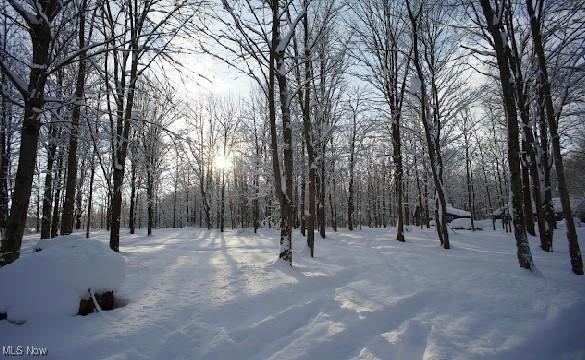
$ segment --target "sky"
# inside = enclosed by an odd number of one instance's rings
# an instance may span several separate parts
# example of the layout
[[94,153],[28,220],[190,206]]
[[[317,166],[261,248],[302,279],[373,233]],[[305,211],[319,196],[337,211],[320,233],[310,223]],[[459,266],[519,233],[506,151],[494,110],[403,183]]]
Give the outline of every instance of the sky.
[[[186,69],[190,69],[192,71],[176,71],[171,76],[172,81],[178,89],[180,95],[189,98],[193,96],[211,93],[219,95],[224,94],[229,94],[236,97],[241,96],[243,97],[248,96],[251,88],[251,79],[245,75],[238,72],[233,68],[207,54],[185,54],[180,56],[180,60]],[[180,88],[184,88],[188,92],[181,94]]]

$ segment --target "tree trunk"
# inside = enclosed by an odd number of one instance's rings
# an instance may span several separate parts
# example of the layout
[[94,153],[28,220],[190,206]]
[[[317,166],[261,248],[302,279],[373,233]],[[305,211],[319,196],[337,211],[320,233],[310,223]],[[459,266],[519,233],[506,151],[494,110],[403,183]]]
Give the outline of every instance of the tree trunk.
[[57,144],[56,144],[59,133],[59,125],[53,121],[49,128],[49,143],[47,151],[47,162],[45,179],[42,211],[41,232],[40,239],[47,239],[51,237],[51,217],[53,194],[53,164],[56,156]]
[[[200,189],[202,201],[203,208],[205,216],[205,223],[208,230],[212,229],[210,210],[210,206],[207,197],[207,195],[205,187],[205,182],[206,184],[205,178],[203,172],[201,172],[200,181]],[[201,217],[200,219],[200,228],[201,226]]]
[[540,86],[539,85],[538,94],[539,124],[540,140],[539,153],[540,161],[538,165],[541,170],[540,174],[542,181],[541,186],[544,190],[542,205],[546,224],[547,224],[545,236],[546,249],[553,251],[553,233],[556,228],[556,221],[553,204],[552,203],[552,194],[551,173],[550,175],[551,166],[549,158],[549,149],[547,123],[544,107],[544,96]]
[[95,156],[93,152],[92,151],[91,166],[90,179],[88,196],[87,215],[86,238],[89,238],[91,225],[92,206],[93,192],[93,188],[95,172]]
[[521,157],[520,161],[521,167],[521,175],[522,185],[523,201],[524,217],[526,226],[526,230],[529,235],[535,236],[536,234],[534,224],[534,218],[532,208],[532,199],[530,182],[529,173],[529,168],[528,161],[526,154],[528,145],[524,139],[521,143]]
[[[410,8],[410,2],[407,0],[407,4],[409,16],[412,28],[414,63],[420,84],[419,93],[421,105],[421,117],[425,133],[431,166],[431,170],[435,187],[435,212],[436,228],[441,244],[444,249],[449,249],[450,245],[447,228],[446,209],[446,200],[442,175],[442,163],[440,151],[439,134],[439,129],[432,128],[428,118],[430,113],[430,108],[426,92],[423,73],[419,57],[417,21]],[[417,17],[421,14],[419,10]],[[438,123],[435,127],[439,127]]]
[[307,172],[305,166],[305,142],[303,137],[301,144],[301,179],[300,202],[300,232],[302,236],[306,236],[306,184]]
[[396,221],[396,240],[403,242],[405,241],[404,234],[403,204],[403,190],[402,186],[403,178],[403,172],[400,137],[400,130],[398,122],[394,118],[391,127],[393,151],[393,157],[395,165],[395,172],[394,177],[396,209],[395,211]]
[[76,187],[76,200],[75,223],[75,229],[80,231],[81,227],[81,222],[83,210],[82,208],[83,192],[83,187],[85,182],[86,172],[87,171],[86,164],[86,159],[84,158],[82,162],[80,170],[80,175]]
[[77,151],[79,128],[81,104],[83,102],[85,87],[85,83],[86,63],[85,59],[87,52],[85,49],[85,10],[87,6],[87,0],[83,0],[79,15],[79,28],[78,32],[79,38],[79,52],[78,70],[76,82],[75,95],[71,119],[70,135],[68,152],[66,188],[65,189],[65,196],[62,214],[61,227],[61,235],[71,234],[73,230],[77,175]]
[[255,119],[254,116],[254,133],[256,156],[255,163],[255,167],[253,176],[254,188],[254,193],[252,205],[253,209],[253,221],[254,233],[257,233],[257,231],[260,226],[260,214],[259,201],[260,191],[259,187],[260,167],[260,145],[258,141]]
[[[11,135],[12,131],[11,127],[12,119],[11,105],[4,93],[0,95],[1,106],[0,104],[1,117],[0,122],[0,239],[4,236],[8,214],[9,197],[8,190],[8,172],[10,160],[11,146]],[[3,35],[1,60],[5,60],[5,56],[7,48],[8,22],[7,16],[3,16]],[[1,83],[2,89],[7,89],[7,81],[4,69],[1,69]]]
[[[337,194],[335,175],[335,159],[332,153],[332,160],[330,173],[330,177],[332,184],[332,191],[329,192],[329,198],[331,218],[331,224],[334,232],[337,232],[337,225],[336,208],[332,194]],[[333,138],[331,138],[331,145],[333,150]]]
[[[292,265],[292,213],[291,208],[292,190],[292,130],[290,126],[290,110],[288,101],[285,59],[285,49],[281,47],[280,20],[280,0],[275,0],[271,2],[272,18],[272,30],[271,47],[269,63],[269,82],[268,86],[269,98],[269,115],[274,187],[275,193],[280,204],[281,217],[280,226],[280,249],[279,258]],[[276,123],[275,76],[278,83],[282,115],[284,147],[283,151],[285,171],[284,184],[282,182],[279,159]]]
[[125,108],[122,109],[123,103],[123,97],[122,89],[118,89],[118,96],[122,98],[119,104],[117,118],[117,139],[115,145],[113,160],[113,186],[111,200],[111,212],[110,220],[111,224],[110,239],[110,247],[114,252],[119,252],[119,239],[122,204],[122,191],[125,169],[125,164],[128,142],[130,134],[130,128],[132,117],[134,99],[136,84],[138,76],[138,53],[139,51],[137,43],[138,39],[132,39],[132,45],[131,54],[132,62],[130,72],[130,83],[127,91]]
[[225,169],[222,168],[221,173],[221,189],[220,220],[220,232],[224,232],[225,218]]
[[[111,225],[111,219],[112,215],[111,208],[111,202],[112,194],[109,192],[107,196],[106,203],[106,208],[105,221],[106,231],[110,231]],[[139,229],[140,227],[140,220],[139,222]]]
[[487,24],[488,30],[493,40],[493,44],[496,55],[500,77],[504,106],[506,113],[508,142],[508,160],[510,175],[511,198],[513,214],[514,233],[517,245],[517,255],[520,266],[527,269],[532,270],[534,266],[530,249],[527,238],[523,215],[522,198],[522,186],[520,170],[520,151],[518,123],[515,103],[514,102],[513,79],[510,74],[509,57],[507,45],[502,42],[506,39],[502,35],[502,18],[498,23],[494,23],[497,17],[494,13],[489,0],[481,0],[481,4]]
[[468,205],[469,203],[471,217],[470,218],[472,231],[475,231],[474,221],[473,200],[472,192],[473,192],[472,186],[471,173],[471,161],[469,155],[469,135],[467,132],[467,125],[466,127],[466,131],[464,135],[465,147],[466,169],[466,179],[467,185]]
[[63,167],[64,152],[62,148],[59,148],[59,155],[57,165],[58,169],[57,174],[54,185],[55,191],[54,199],[53,204],[53,212],[51,220],[51,233],[50,237],[53,238],[57,236],[59,227],[59,221],[60,217],[59,215],[59,211],[61,204],[61,198]]
[[354,172],[355,166],[354,162],[355,152],[356,128],[357,127],[356,120],[356,114],[353,114],[353,120],[351,137],[350,142],[349,172],[348,202],[348,214],[347,212],[348,220],[348,229],[352,232],[354,228],[353,223],[354,199]]
[[155,200],[154,197],[154,187],[153,176],[151,172],[151,168],[150,165],[147,174],[147,213],[148,217],[147,222],[147,236],[152,236],[152,230],[155,219],[154,218],[155,214],[154,213],[153,204]]
[[569,244],[570,259],[572,270],[576,275],[584,275],[582,258],[577,238],[574,220],[570,205],[570,195],[567,187],[560,145],[560,138],[558,130],[552,98],[546,65],[546,60],[542,40],[540,25],[535,15],[532,0],[526,0],[526,4],[530,20],[531,29],[535,52],[538,60],[539,74],[539,78],[544,97],[544,102],[548,127],[551,137],[554,161],[557,178],[558,188],[567,230],[567,237]]
[[[538,172],[536,155],[535,154],[535,143],[530,122],[530,112],[528,102],[527,87],[522,72],[521,59],[515,37],[512,17],[508,17],[508,26],[511,33],[510,40],[512,53],[510,57],[510,62],[511,66],[514,70],[515,80],[516,100],[522,123],[522,168],[525,216],[527,225],[527,230],[530,234],[535,235],[534,224],[534,218],[532,208],[532,195],[534,198],[535,210],[541,244],[541,248],[546,251],[550,251],[550,246],[547,239],[547,226],[542,206],[541,185],[540,176]],[[508,5],[508,11],[512,11],[510,2]],[[530,183],[529,174],[532,179],[532,187],[530,187]]]
[[[311,76],[311,63],[309,43],[309,33],[308,14],[303,18],[304,38],[304,55],[305,59],[304,66],[304,79],[303,100],[301,105],[303,120],[303,130],[304,142],[306,147],[308,159],[308,175],[309,179],[308,200],[309,215],[306,217],[307,235],[307,243],[312,257],[314,256],[315,238],[316,204],[316,170],[315,151],[313,135],[313,130],[311,118],[310,98],[311,92],[310,82]],[[308,1],[305,1],[305,9],[308,5]]]
[[325,183],[326,185],[325,177],[326,179],[325,160],[324,158],[325,154],[325,145],[323,145],[320,150],[320,161],[321,169],[319,177],[319,189],[318,206],[317,213],[319,224],[319,233],[322,239],[326,237],[326,216],[325,207],[326,205],[325,200],[326,196],[326,192]]
[[[44,91],[47,78],[47,68],[49,61],[49,49],[51,42],[50,20],[46,19],[35,24],[29,24],[29,32],[32,42],[32,63],[37,65],[30,68],[28,87],[28,92],[24,100],[24,115],[22,125],[19,157],[12,198],[11,208],[1,246],[0,253],[0,266],[11,263],[19,257],[24,229],[26,225],[27,214],[31,193],[37,156],[39,133],[41,124],[40,117],[45,102],[44,97]],[[60,9],[52,9],[53,6],[57,7],[56,0],[44,5],[55,14],[50,15],[51,21]]]
[[135,202],[136,194],[136,160],[132,158],[131,167],[131,179],[130,188],[131,186],[130,201],[129,216],[128,220],[129,230],[130,234],[135,234],[135,210],[136,206]]

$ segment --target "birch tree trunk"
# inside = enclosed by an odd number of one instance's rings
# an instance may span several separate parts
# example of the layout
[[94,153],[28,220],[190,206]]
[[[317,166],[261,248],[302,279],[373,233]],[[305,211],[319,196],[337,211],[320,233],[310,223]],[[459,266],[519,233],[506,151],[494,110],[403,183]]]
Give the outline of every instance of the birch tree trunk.
[[[281,43],[282,41],[279,29],[277,29],[276,38],[279,48],[276,48],[274,56],[276,69],[275,73],[279,89],[279,97],[281,109],[283,141],[284,179],[284,189],[281,182],[280,196],[281,202],[281,247],[280,258],[288,262],[292,265],[292,233],[293,213],[292,209],[293,205],[293,160],[292,137],[292,130],[290,120],[290,108],[286,75],[285,54],[285,50]],[[275,3],[276,20],[278,23],[278,0]]]

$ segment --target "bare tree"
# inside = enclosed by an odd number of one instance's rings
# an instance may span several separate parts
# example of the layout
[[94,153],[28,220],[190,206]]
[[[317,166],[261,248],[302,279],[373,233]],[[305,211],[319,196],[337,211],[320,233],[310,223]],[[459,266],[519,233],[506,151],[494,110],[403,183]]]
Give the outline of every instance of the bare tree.
[[28,83],[26,83],[8,66],[4,60],[0,62],[3,72],[18,91],[24,100],[24,115],[22,124],[20,148],[18,166],[10,211],[5,232],[2,239],[0,265],[9,264],[19,257],[21,244],[26,220],[36,161],[39,136],[41,112],[45,103],[45,90],[51,58],[51,45],[55,34],[53,30],[54,22],[62,8],[62,3],[56,0],[44,1],[35,6],[28,5],[16,0],[10,0],[9,3],[13,9],[23,20],[31,40],[32,54]]
[[[526,0],[526,5],[530,20],[530,24],[533,44],[537,59],[540,90],[543,96],[545,113],[552,144],[552,150],[557,178],[559,192],[565,220],[567,227],[567,236],[569,243],[570,260],[573,272],[577,275],[584,275],[582,258],[577,238],[574,220],[570,204],[570,195],[568,191],[560,145],[560,141],[556,116],[551,93],[546,62],[546,57],[542,41],[541,26],[535,12],[532,0]],[[543,11],[544,1],[539,1],[538,6],[539,16]]]
[[357,75],[362,79],[371,83],[382,96],[384,104],[387,106],[386,113],[390,121],[393,152],[395,197],[396,235],[397,241],[404,241],[403,177],[400,126],[408,73],[411,57],[411,49],[404,51],[408,46],[405,40],[407,25],[403,18],[405,8],[403,2],[390,2],[382,0],[367,0],[354,3],[350,5],[355,15],[355,22],[353,17],[350,18],[350,28],[356,33],[356,41],[361,45],[352,55],[367,71],[367,75]]
[[[112,39],[108,44],[108,51],[105,55],[103,73],[107,86],[107,100],[112,134],[113,152],[112,161],[113,165],[110,246],[115,251],[119,251],[119,239],[121,220],[123,186],[125,170],[125,164],[133,117],[134,101],[137,84],[144,73],[156,66],[158,60],[168,56],[173,47],[173,41],[189,28],[195,13],[203,2],[147,0],[149,1],[134,0],[130,1],[105,2],[102,12],[102,25],[104,37]],[[112,97],[115,111],[111,111]]]
[[504,3],[499,4],[494,10],[489,0],[480,0],[487,29],[491,37],[491,46],[495,49],[504,104],[506,113],[508,142],[508,161],[510,177],[512,216],[517,247],[517,255],[520,266],[527,269],[532,270],[534,266],[530,249],[527,238],[523,214],[522,199],[522,187],[520,169],[520,158],[519,131],[516,107],[514,100],[513,78],[510,72],[509,57],[509,48],[504,27]]

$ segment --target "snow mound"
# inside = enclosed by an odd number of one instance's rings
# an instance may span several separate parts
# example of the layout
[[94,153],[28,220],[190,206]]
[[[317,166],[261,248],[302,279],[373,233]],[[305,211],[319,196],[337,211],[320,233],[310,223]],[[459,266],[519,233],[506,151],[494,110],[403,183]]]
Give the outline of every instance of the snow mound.
[[7,319],[14,322],[19,322],[74,315],[78,312],[80,299],[88,297],[90,287],[94,294],[119,289],[124,281],[126,268],[125,261],[121,255],[110,250],[106,244],[97,240],[87,239],[77,235],[69,235],[41,241],[36,245],[41,251],[25,255],[13,263],[0,269],[0,288],[10,290],[0,293],[0,312],[7,314]]
[[448,204],[446,208],[446,213],[452,215],[460,217],[469,217],[471,216],[471,212],[456,208]]
[[[450,223],[450,227],[453,229],[463,229],[470,230],[472,229],[471,222],[471,218],[455,218]],[[487,230],[491,229],[492,225],[492,221],[488,219],[482,220],[474,220],[474,226],[475,230],[482,230],[486,229]]]

